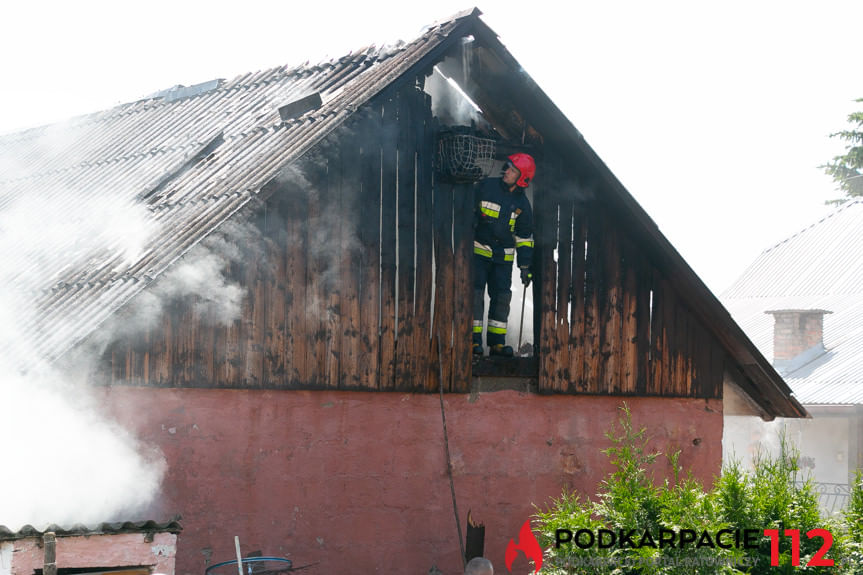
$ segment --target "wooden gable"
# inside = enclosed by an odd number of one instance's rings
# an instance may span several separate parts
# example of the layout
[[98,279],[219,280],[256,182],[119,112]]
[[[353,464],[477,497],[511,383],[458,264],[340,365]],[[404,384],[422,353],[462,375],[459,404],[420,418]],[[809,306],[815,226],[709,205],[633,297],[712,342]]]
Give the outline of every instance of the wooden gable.
[[[472,225],[471,186],[444,182],[434,174],[438,127],[420,77],[374,101],[269,186],[269,198],[249,217],[260,246],[242,246],[250,255],[226,270],[227,277],[246,291],[241,318],[223,326],[200,310],[193,296],[178,301],[148,333],[112,345],[108,360],[111,381],[166,386],[435,391],[442,380],[446,391],[463,392],[470,390],[472,359],[470,352]],[[539,361],[531,363],[541,391],[564,393],[660,395],[719,398],[726,354],[681,302],[673,285],[662,275],[638,243],[616,219],[601,190],[583,193],[559,153],[534,146],[533,153],[542,158],[535,193],[538,278],[532,293],[538,312]]]
[[[434,102],[423,86],[435,66],[459,79],[497,135],[498,161],[516,149],[529,152],[538,160],[539,170],[533,184],[537,248],[537,279],[532,286],[536,357],[498,363],[499,372],[531,377],[543,393],[722,398],[723,382],[732,380],[774,415],[806,414],[735,324],[575,130],[521,70],[487,27],[477,20],[429,54],[352,114],[341,126],[266,184],[259,203],[232,217],[256,231],[240,240],[221,229],[228,241],[240,242],[247,255],[229,265],[225,275],[245,291],[241,316],[226,325],[207,315],[191,296],[174,302],[170,312],[143,334],[113,341],[103,358],[102,380],[114,383],[172,386],[432,392],[467,392],[476,373],[488,374],[487,365],[477,365],[470,354],[471,308],[472,209],[470,185],[449,183],[435,174],[439,119],[432,114]],[[184,257],[193,259],[201,254],[197,247]]]

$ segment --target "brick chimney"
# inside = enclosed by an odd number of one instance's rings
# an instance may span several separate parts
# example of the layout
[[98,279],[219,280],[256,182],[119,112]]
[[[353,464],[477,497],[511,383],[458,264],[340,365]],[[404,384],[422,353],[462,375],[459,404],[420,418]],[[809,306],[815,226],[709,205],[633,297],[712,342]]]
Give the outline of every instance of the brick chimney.
[[774,336],[773,359],[774,366],[781,370],[789,371],[794,368],[790,364],[802,364],[816,357],[825,351],[823,343],[823,316],[832,312],[819,309],[784,309],[764,312],[774,316]]

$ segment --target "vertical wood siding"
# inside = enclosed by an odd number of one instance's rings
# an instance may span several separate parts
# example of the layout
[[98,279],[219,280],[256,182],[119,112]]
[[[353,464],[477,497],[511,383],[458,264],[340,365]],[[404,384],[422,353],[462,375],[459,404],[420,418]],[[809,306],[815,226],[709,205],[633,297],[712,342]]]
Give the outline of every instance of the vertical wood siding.
[[[227,278],[245,291],[240,314],[225,324],[197,297],[172,298],[158,322],[134,338],[121,339],[109,348],[110,380],[142,385],[403,391],[469,392],[471,376],[471,331],[472,187],[435,181],[436,127],[429,96],[412,85],[383,96],[356,114],[351,121],[268,185],[271,195],[241,227],[245,233],[224,235],[243,254],[224,266]],[[534,198],[538,270],[534,294],[539,322],[539,382],[540,392],[720,398],[725,355],[720,345],[686,308],[676,290],[598,194],[589,198],[573,182],[562,162],[550,158],[542,164]],[[192,262],[207,250],[204,245],[186,256]]]
[[[247,244],[227,232],[227,240],[238,244],[242,257],[225,265],[225,276],[246,291],[240,315],[224,325],[201,305],[200,297],[174,298],[158,324],[135,337],[118,339],[108,352],[111,382],[172,386],[243,387],[436,391],[441,381],[446,391],[468,391],[470,376],[470,325],[471,187],[434,183],[437,126],[432,117],[430,96],[412,85],[375,102],[270,184],[272,193],[253,220],[243,224],[254,229]],[[203,245],[186,256],[191,262],[207,250]]]
[[725,354],[722,348],[684,305],[675,288],[652,263],[643,247],[636,243],[606,205],[598,201],[582,200],[587,195],[562,183],[569,181],[561,168],[550,162],[544,169],[557,173],[545,180],[559,184],[559,188],[537,193],[537,209],[543,216],[538,232],[542,285],[539,390],[562,393],[575,393],[720,398]]

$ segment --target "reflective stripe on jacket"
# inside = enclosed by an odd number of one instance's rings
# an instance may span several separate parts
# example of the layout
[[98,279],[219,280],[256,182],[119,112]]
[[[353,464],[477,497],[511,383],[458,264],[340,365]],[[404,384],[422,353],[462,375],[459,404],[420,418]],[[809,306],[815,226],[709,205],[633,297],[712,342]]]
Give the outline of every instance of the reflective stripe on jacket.
[[534,248],[532,210],[530,203],[522,189],[518,188],[510,192],[500,178],[488,178],[479,183],[475,189],[475,205],[474,209],[475,227],[474,253],[483,257],[490,258],[499,263],[513,262],[517,253],[518,267],[531,267]]

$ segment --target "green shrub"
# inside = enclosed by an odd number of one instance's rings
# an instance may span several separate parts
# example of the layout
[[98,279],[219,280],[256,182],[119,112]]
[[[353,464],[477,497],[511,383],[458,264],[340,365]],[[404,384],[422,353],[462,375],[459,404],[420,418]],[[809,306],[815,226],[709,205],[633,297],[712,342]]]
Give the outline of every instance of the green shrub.
[[[624,404],[618,424],[605,433],[613,445],[604,451],[615,469],[600,485],[593,501],[567,490],[536,513],[540,543],[546,551],[542,572],[550,574],[624,575],[639,574],[683,575],[748,573],[754,575],[777,575],[791,573],[840,573],[844,575],[863,575],[863,475],[858,474],[844,522],[828,521],[820,515],[816,493],[810,480],[799,477],[798,452],[781,436],[779,455],[758,454],[752,472],[746,472],[737,461],[725,466],[713,489],[708,491],[689,474],[682,478],[677,453],[667,455],[672,467],[672,477],[657,483],[649,469],[662,454],[649,451],[646,429],[633,429],[629,408]],[[722,529],[757,530],[758,548],[703,546],[621,546],[581,548],[571,542],[555,547],[557,529],[599,531],[635,530],[638,538],[646,531],[654,536],[662,530],[670,530],[678,534],[686,529],[713,536]],[[808,562],[821,547],[823,539],[806,537],[809,531],[816,528],[827,529],[834,535],[833,545],[826,557],[837,561],[835,567],[806,566]],[[785,529],[798,529],[800,534],[799,565],[792,565],[791,537],[785,537]],[[763,535],[763,529],[777,529],[779,534],[778,565],[771,565],[771,540]]]
[[841,575],[863,575],[863,469],[857,469],[853,482],[848,505],[844,513],[844,537],[840,540],[842,558],[841,567]]

